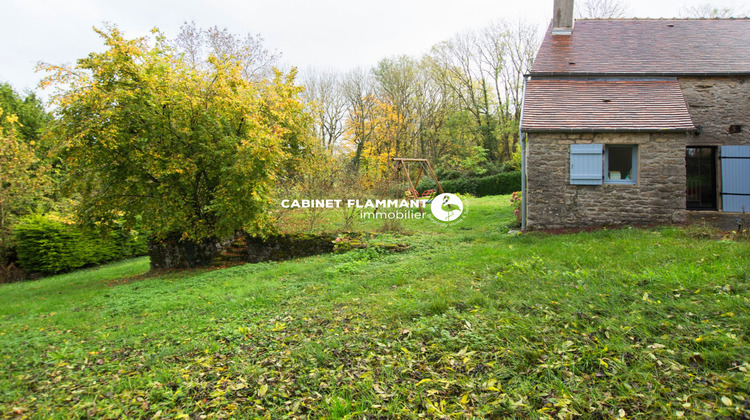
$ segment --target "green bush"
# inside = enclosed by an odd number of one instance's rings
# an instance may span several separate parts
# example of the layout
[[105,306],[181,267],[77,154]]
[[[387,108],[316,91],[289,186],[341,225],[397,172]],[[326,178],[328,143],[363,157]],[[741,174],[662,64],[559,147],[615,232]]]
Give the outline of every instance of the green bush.
[[[484,177],[472,178],[465,178],[441,181],[441,185],[445,192],[453,193],[470,194],[479,197],[491,195],[499,195],[510,194],[521,189],[521,171],[513,171]],[[436,188],[435,182],[430,181],[420,183],[418,189],[421,191]]]
[[68,224],[49,216],[34,215],[25,219],[14,227],[14,234],[18,261],[21,267],[28,271],[49,274],[64,272],[86,266],[143,254],[147,252],[146,238],[133,235],[119,225],[103,233],[87,232],[74,225]]

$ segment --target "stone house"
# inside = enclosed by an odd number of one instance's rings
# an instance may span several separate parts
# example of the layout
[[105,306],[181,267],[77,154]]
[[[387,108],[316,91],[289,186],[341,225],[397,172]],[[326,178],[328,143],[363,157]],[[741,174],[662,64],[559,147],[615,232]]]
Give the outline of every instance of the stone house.
[[553,19],[526,79],[521,129],[523,172],[523,225],[527,229],[571,228],[588,226],[677,223],[685,222],[689,210],[710,210],[728,212],[750,211],[750,19],[609,19],[573,20],[573,0],[555,0]]

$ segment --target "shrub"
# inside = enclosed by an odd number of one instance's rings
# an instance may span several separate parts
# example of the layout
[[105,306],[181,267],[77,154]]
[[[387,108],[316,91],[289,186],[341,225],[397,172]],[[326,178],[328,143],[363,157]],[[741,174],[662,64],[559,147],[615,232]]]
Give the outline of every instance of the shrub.
[[514,214],[519,225],[522,221],[522,208],[521,210],[522,202],[522,192],[520,191],[513,192],[511,197],[510,202],[514,209]]
[[53,216],[36,215],[26,218],[14,227],[14,232],[18,262],[21,267],[27,271],[51,274],[69,271],[77,268],[147,253],[145,238],[136,236],[119,225],[104,232],[87,232],[73,224],[67,223]]
[[[520,171],[514,171],[484,177],[474,178],[464,178],[452,180],[447,180],[440,183],[444,191],[452,193],[470,194],[479,197],[490,195],[497,195],[510,194],[521,189],[521,175]],[[431,189],[436,187],[435,183],[431,181],[426,181],[419,184],[419,190]]]

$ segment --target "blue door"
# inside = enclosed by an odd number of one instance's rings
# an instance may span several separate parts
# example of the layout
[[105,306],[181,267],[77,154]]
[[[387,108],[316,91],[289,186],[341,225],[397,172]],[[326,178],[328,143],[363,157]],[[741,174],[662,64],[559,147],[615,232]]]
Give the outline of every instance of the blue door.
[[726,212],[750,212],[750,146],[721,146],[722,200],[723,204],[722,209]]

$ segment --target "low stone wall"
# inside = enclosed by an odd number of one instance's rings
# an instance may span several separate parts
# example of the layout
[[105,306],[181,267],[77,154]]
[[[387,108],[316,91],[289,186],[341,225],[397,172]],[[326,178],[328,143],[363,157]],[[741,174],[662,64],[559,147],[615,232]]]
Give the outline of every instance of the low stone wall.
[[[611,225],[642,225],[686,222],[685,201],[686,174],[685,169],[685,149],[687,140],[685,134],[651,134],[647,133],[627,134],[616,133],[598,134],[543,134],[531,133],[528,137],[526,156],[527,160],[527,229],[547,229],[570,228]],[[570,144],[589,143],[638,145],[638,172],[636,185],[570,185]]]
[[[246,262],[255,263],[267,261],[279,261],[333,252],[335,237],[330,235],[289,235],[281,234],[270,236],[264,239],[247,235],[223,240],[214,239],[198,243],[171,238],[160,242],[150,241],[148,247],[151,269],[156,270],[192,268],[207,266],[220,261]],[[221,253],[226,252],[234,255],[229,258]]]
[[149,241],[148,248],[148,254],[150,258],[150,266],[152,270],[157,270],[183,268],[192,268],[206,266],[210,265],[214,260],[228,244],[232,242],[231,240],[222,241],[217,239],[208,240],[198,243],[190,241],[184,241],[173,238],[169,238],[163,241]]
[[333,252],[334,248],[334,242],[335,237],[330,235],[274,235],[264,238],[247,236],[245,240],[247,247],[247,262],[254,263],[272,260],[273,261],[279,261],[316,255]]

